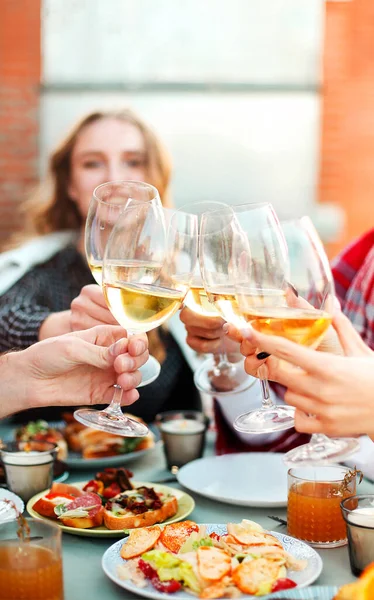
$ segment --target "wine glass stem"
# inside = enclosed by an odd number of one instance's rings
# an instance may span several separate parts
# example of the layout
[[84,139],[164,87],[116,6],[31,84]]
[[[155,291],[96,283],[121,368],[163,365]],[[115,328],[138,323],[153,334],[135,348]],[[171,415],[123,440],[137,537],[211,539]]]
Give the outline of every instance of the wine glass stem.
[[116,384],[112,387],[114,387],[114,394],[110,404],[103,412],[104,412],[112,416],[117,416],[121,415],[122,417],[121,403],[123,391],[121,387],[117,384]]
[[322,434],[312,434],[309,444],[315,446],[326,443],[326,440],[330,440],[329,439],[326,435]]
[[219,351],[213,354],[214,362],[216,369],[220,372],[232,367],[232,364],[229,359],[226,350],[226,345],[224,337],[221,342],[221,347]]
[[267,376],[267,369],[265,365],[262,365],[258,370],[258,374],[260,378],[260,382],[262,394],[262,408],[265,409],[273,407],[274,405],[273,401],[271,400],[269,386]]

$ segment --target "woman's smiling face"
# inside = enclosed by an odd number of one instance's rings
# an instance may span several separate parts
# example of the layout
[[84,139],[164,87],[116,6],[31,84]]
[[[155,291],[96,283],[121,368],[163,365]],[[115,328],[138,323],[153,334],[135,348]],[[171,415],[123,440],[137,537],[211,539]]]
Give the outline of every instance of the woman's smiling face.
[[76,203],[81,216],[85,221],[93,191],[97,186],[105,182],[122,180],[145,181],[146,177],[146,151],[144,138],[139,128],[131,123],[110,117],[98,120],[86,126],[80,133],[72,151],[69,188],[69,195]]

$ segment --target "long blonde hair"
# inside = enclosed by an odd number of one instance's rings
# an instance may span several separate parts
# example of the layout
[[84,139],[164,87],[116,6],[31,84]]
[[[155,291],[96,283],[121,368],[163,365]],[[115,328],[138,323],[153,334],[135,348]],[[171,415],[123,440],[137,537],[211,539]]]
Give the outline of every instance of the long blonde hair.
[[[83,117],[60,143],[50,156],[47,175],[45,179],[21,208],[26,225],[21,238],[19,232],[11,241],[11,246],[18,245],[31,237],[64,230],[81,229],[84,220],[78,209],[77,205],[69,195],[69,188],[72,153],[79,135],[85,127],[103,119],[110,118],[132,124],[139,129],[143,136],[145,144],[145,159],[146,181],[157,188],[164,206],[171,206],[169,194],[169,187],[171,175],[171,162],[169,154],[152,129],[145,123],[130,109],[95,111]],[[153,330],[148,334],[150,351],[161,363],[164,359],[166,352],[157,330]]]
[[130,123],[139,129],[143,136],[145,144],[146,181],[158,189],[162,202],[166,206],[170,206],[169,188],[171,173],[171,161],[167,151],[151,128],[147,125],[129,108],[116,111],[98,111],[88,114],[78,122],[50,155],[47,176],[23,207],[27,224],[25,235],[43,234],[70,229],[80,229],[83,221],[76,204],[69,194],[69,187],[72,152],[79,135],[85,127],[102,119],[111,118]]

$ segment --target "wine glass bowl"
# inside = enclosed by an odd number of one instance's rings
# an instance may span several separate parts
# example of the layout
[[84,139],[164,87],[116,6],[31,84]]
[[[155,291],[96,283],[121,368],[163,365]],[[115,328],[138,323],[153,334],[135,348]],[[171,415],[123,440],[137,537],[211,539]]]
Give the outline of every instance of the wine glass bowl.
[[[236,223],[236,229],[234,229],[232,270],[237,304],[236,311],[240,316],[242,326],[256,328],[258,318],[264,317],[266,323],[271,314],[286,307],[286,283],[289,277],[289,266],[287,246],[277,217],[271,203],[255,203],[235,206],[233,207]],[[272,401],[267,379],[267,369],[264,365],[259,368],[262,396],[262,404],[261,408],[239,415],[234,422],[234,428],[243,433],[258,434],[285,430],[294,426],[294,409],[286,405],[277,405]]]
[[93,276],[98,284],[102,285],[102,264],[106,245],[112,230],[118,219],[122,211],[128,206],[143,203],[152,202],[160,207],[162,206],[157,189],[150,185],[142,182],[124,181],[115,181],[102,184],[95,188],[89,208],[86,221],[85,234],[85,248],[87,260]]
[[[103,290],[109,308],[119,323],[130,333],[146,332],[160,325],[180,308],[188,289],[196,259],[197,235],[194,218],[186,218],[182,224],[182,214],[171,215],[169,224],[166,231],[164,210],[142,204],[128,207],[119,218],[105,251],[103,278]],[[127,228],[130,220],[131,227]]]
[[[165,224],[165,213],[157,191],[154,187],[142,182],[123,181],[104,184],[95,189],[87,218],[85,239],[87,258],[96,279],[102,286],[106,302],[113,315],[122,326],[127,329],[128,334],[146,332],[160,325],[180,307],[189,285],[189,278],[196,263],[197,245],[197,233],[193,217],[168,218],[168,229]],[[122,390],[114,385],[115,391],[111,404],[103,411],[86,408],[80,409],[74,413],[76,419],[86,425],[120,435],[139,437],[146,435],[148,431],[146,426],[123,415],[121,409]],[[157,379],[161,366],[155,358],[149,357],[147,363],[141,367],[142,386]],[[183,255],[185,274],[177,272]]]
[[[314,349],[318,347],[329,328],[331,324],[335,306],[335,292],[333,278],[328,259],[324,250],[323,245],[311,221],[307,216],[282,223],[282,228],[289,250],[290,272],[290,284],[287,293],[289,321],[286,314],[282,324],[282,331],[277,334]],[[354,438],[330,438],[322,434],[313,434],[309,443],[289,451],[284,458],[285,462],[291,466],[305,466],[324,465],[344,460],[359,450],[359,441]]]
[[[213,395],[235,394],[248,388],[251,382],[244,369],[243,360],[236,362],[231,362],[227,356],[225,340],[223,337],[220,349],[202,363],[194,373],[194,383],[201,392]],[[184,303],[188,308],[198,315],[208,318],[222,317],[222,314],[212,302],[207,289],[202,272],[202,261],[200,260],[195,269],[189,292],[186,297]],[[184,209],[190,213],[196,215],[198,222],[199,239],[201,243],[203,220],[206,215],[220,210],[227,211],[232,214],[230,207],[222,202],[210,201],[203,201],[191,204]],[[202,247],[199,242],[199,256]]]

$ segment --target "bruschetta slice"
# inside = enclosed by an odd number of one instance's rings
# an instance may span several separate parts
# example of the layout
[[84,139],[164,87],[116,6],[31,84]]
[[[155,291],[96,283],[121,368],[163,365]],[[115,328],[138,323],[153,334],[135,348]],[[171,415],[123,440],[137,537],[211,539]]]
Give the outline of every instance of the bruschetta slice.
[[160,493],[156,493],[154,489],[143,486],[138,488],[121,493],[108,501],[104,508],[104,522],[107,528],[112,530],[129,529],[152,526],[152,525],[163,522],[177,513],[178,509],[178,504],[177,499],[173,496]]

